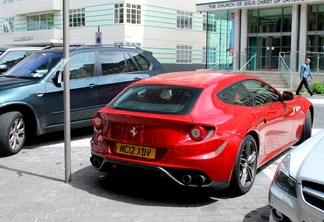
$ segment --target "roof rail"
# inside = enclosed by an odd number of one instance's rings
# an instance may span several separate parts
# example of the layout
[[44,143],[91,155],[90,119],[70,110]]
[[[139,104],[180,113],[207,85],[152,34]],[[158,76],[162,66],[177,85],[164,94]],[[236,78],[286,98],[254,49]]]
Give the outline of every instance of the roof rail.
[[136,46],[132,45],[118,44],[119,45],[115,44],[101,44],[89,45],[84,44],[80,45],[76,45],[77,47],[76,46],[75,50],[78,49],[83,48],[98,47],[108,47],[123,48],[130,48],[141,49],[141,47]]

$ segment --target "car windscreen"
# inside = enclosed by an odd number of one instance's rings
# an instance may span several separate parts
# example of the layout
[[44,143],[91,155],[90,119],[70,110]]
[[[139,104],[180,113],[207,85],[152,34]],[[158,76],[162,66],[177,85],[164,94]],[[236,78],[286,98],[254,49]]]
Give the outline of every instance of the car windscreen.
[[62,53],[52,52],[44,52],[42,53],[35,53],[29,56],[16,65],[11,69],[3,76],[7,77],[26,78],[40,78],[48,74],[61,60],[63,56],[63,54]]
[[109,105],[109,108],[122,110],[126,110],[138,112],[154,113],[167,114],[188,114],[191,110],[202,91],[202,88],[194,88],[178,86],[170,85],[144,85],[135,85],[131,86],[127,89],[115,99],[113,103]]

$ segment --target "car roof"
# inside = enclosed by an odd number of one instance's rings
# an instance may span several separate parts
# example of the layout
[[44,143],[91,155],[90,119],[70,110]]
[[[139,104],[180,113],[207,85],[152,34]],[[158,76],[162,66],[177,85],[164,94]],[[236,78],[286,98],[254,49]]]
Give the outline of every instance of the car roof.
[[[84,50],[89,50],[98,49],[103,50],[107,49],[120,50],[126,50],[124,49],[130,50],[134,50],[147,51],[142,49],[141,48],[136,46],[120,45],[108,44],[110,45],[70,45],[69,47],[70,53],[77,51]],[[48,52],[58,52],[62,53],[63,51],[63,47],[53,47],[53,48],[42,50],[45,51],[45,50]]]
[[204,88],[210,85],[225,81],[231,83],[241,80],[246,79],[258,79],[257,77],[249,75],[238,73],[221,72],[209,71],[183,71],[179,72],[172,72],[161,74],[151,77],[144,79],[139,82],[135,82],[138,84],[142,83],[147,84],[163,84],[178,85],[182,85],[201,88]]
[[40,50],[45,48],[43,47],[29,46],[25,46],[23,47],[0,47],[0,51],[4,51],[11,50],[9,51],[22,50]]

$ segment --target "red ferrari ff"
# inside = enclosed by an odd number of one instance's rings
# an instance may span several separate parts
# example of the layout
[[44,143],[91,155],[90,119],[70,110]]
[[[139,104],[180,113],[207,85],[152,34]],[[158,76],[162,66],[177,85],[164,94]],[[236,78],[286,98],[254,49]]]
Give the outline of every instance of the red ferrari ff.
[[294,96],[290,91],[281,93],[263,80],[254,76],[242,74],[196,71],[192,72],[178,72],[162,74],[135,82],[123,91],[93,117],[94,130],[91,142],[91,163],[97,170],[109,172],[123,169],[156,172],[162,177],[170,179],[180,186],[193,187],[211,187],[217,189],[224,189],[229,187],[238,194],[243,194],[249,191],[255,179],[257,169],[271,159],[292,145],[302,142],[310,137],[314,115],[313,105],[305,98],[301,96]]

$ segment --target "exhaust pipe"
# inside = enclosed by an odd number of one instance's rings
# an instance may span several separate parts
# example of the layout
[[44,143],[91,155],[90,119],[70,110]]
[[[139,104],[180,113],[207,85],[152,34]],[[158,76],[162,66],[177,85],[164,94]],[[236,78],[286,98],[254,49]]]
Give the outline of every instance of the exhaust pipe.
[[187,174],[186,174],[182,176],[182,180],[184,184],[189,184],[192,180],[192,176]]
[[92,161],[91,161],[94,167],[99,168],[101,164],[101,162],[98,158],[92,157]]
[[195,180],[198,185],[202,185],[206,180],[206,177],[202,175],[197,175],[195,178]]

